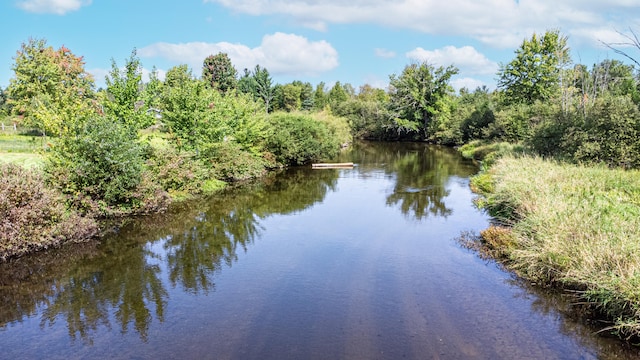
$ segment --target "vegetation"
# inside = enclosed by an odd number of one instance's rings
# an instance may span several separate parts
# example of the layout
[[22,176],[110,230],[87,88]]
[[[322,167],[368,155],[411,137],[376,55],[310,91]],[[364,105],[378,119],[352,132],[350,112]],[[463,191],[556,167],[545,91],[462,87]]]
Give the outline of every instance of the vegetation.
[[[148,82],[142,81],[142,66],[134,49],[121,70],[114,60],[106,81],[107,87],[98,91],[81,58],[66,48],[54,49],[41,39],[29,39],[17,52],[13,68],[15,75],[6,89],[0,89],[0,118],[25,130],[32,136],[0,135],[0,153],[14,154],[44,158],[44,166],[34,172],[5,166],[3,180],[18,186],[3,209],[23,209],[21,201],[30,201],[50,209],[29,213],[40,232],[32,244],[23,235],[11,232],[23,216],[3,218],[2,258],[85,238],[97,218],[161,211],[173,200],[211,193],[226,183],[261,176],[276,167],[300,165],[333,156],[353,138],[423,141],[461,147],[462,155],[481,160],[484,171],[473,180],[473,188],[486,196],[479,202],[504,224],[483,231],[484,241],[522,275],[535,281],[573,287],[617,321],[615,327],[622,334],[640,335],[636,267],[639,196],[637,170],[640,166],[640,83],[635,59],[625,52],[632,65],[609,59],[590,66],[573,63],[566,38],[556,29],[524,39],[509,63],[500,65],[497,90],[482,88],[454,91],[449,83],[458,70],[452,66],[436,68],[430,63],[409,64],[398,74],[390,74],[389,89],[378,89],[365,84],[357,90],[349,83],[317,84],[299,81],[275,85],[267,69],[258,65],[240,76],[226,53],[212,54],[205,59],[197,77],[185,64],[169,69],[163,81],[154,69]],[[79,228],[78,237],[63,231]]]
[[584,299],[616,322],[611,328],[626,336],[640,336],[640,298],[639,294],[640,272],[640,245],[637,240],[640,236],[640,177],[638,171],[612,170],[602,166],[568,165],[544,160],[539,157],[514,157],[508,156],[497,161],[488,172],[474,179],[474,187],[485,195],[482,206],[509,228],[493,227],[482,234],[487,244],[521,275],[537,283],[558,285],[578,290]]

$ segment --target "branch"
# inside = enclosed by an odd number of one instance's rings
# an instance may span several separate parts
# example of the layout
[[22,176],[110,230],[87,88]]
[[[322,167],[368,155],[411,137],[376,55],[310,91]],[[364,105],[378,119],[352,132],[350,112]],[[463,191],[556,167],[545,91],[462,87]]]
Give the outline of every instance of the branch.
[[614,47],[615,46],[631,46],[635,47],[640,50],[640,40],[635,32],[630,28],[630,33],[631,31],[632,36],[625,34],[619,31],[615,31],[619,34],[629,40],[629,42],[613,43],[606,43],[603,41],[599,40],[602,44],[616,53],[625,57],[632,61],[640,67],[640,62],[623,51]]

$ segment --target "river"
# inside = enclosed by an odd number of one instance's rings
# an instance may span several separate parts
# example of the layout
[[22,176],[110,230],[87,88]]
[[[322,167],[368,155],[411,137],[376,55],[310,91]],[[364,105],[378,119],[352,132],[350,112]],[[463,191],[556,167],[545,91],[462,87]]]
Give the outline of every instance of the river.
[[474,207],[468,179],[478,170],[475,164],[463,159],[453,149],[413,143],[359,143],[335,161],[354,161],[354,169],[324,169],[296,168],[269,175],[265,179],[229,189],[212,197],[173,206],[168,213],[133,219],[99,241],[68,246],[0,264],[0,359],[495,359],[630,359],[639,357],[639,351],[607,336],[597,335],[589,320],[575,315],[567,296],[539,289],[520,280],[461,244],[461,236],[474,236],[489,225],[490,217]]

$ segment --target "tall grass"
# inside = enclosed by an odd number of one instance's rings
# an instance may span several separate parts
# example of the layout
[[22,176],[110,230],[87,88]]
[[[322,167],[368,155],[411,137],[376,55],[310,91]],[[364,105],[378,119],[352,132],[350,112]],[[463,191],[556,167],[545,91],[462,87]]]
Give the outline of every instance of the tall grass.
[[611,170],[605,167],[588,167],[563,164],[530,157],[505,157],[498,160],[487,173],[473,180],[476,189],[485,190],[484,207],[500,220],[512,226],[510,237],[499,241],[491,240],[492,231],[483,233],[487,243],[499,247],[498,253],[505,257],[510,267],[526,278],[545,284],[554,284],[579,290],[586,300],[597,307],[616,323],[610,328],[625,336],[640,336],[640,171]]

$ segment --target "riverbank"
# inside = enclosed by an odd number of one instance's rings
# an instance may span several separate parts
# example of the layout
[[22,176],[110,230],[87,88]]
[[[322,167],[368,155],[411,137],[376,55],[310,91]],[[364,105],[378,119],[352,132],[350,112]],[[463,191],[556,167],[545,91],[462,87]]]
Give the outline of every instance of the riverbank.
[[561,163],[528,156],[504,156],[471,180],[473,189],[483,196],[477,200],[479,206],[488,210],[499,223],[482,232],[482,240],[491,253],[522,277],[543,286],[554,286],[572,291],[580,298],[579,302],[603,314],[612,323],[605,330],[627,339],[640,336],[640,203],[640,172],[610,169],[602,166],[589,167]]

